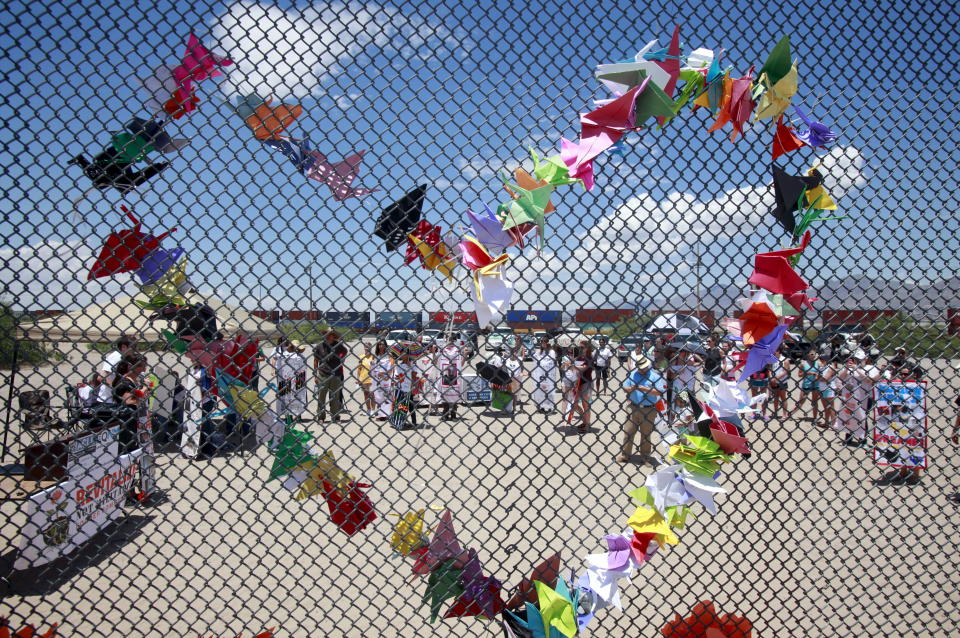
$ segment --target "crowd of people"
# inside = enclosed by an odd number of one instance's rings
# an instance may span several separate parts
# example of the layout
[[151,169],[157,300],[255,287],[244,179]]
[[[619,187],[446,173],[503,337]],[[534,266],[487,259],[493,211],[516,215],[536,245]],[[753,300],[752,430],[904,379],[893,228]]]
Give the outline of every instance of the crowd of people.
[[[616,460],[624,464],[631,459],[638,434],[640,462],[650,461],[655,423],[679,419],[689,397],[722,380],[737,380],[746,354],[741,346],[717,333],[709,336],[703,346],[695,342],[674,342],[667,339],[638,343],[622,362],[607,338],[590,339],[542,338],[531,353],[524,350],[519,339],[515,348],[498,347],[488,358],[462,351],[456,344],[421,343],[390,347],[385,340],[358,343],[358,361],[348,368],[347,358],[351,350],[336,331],[331,330],[311,349],[293,339],[282,338],[269,355],[260,354],[257,361],[270,367],[275,385],[275,411],[288,422],[314,418],[322,424],[365,415],[375,422],[388,422],[399,429],[418,426],[417,411],[446,420],[458,420],[458,405],[464,402],[466,369],[482,360],[502,375],[495,385],[498,411],[511,414],[529,401],[538,415],[555,414],[582,433],[589,432],[597,410],[625,410],[623,439]],[[756,418],[764,420],[794,418],[811,420],[818,427],[842,432],[846,446],[865,446],[874,386],[883,379],[921,380],[925,370],[901,347],[885,362],[868,336],[854,345],[840,338],[801,353],[783,345],[776,362],[749,376],[749,393],[758,399]],[[157,399],[156,387],[163,383],[148,371],[147,359],[126,336],[103,359],[91,378],[77,387],[86,411],[105,406],[124,406],[143,412]],[[175,373],[166,401],[175,407],[156,411],[153,428],[161,437],[172,438],[191,409],[186,406],[186,385],[197,388],[200,400],[195,413],[203,421],[218,408],[214,381],[206,369],[198,365],[191,369],[191,384],[184,383]],[[228,433],[238,424],[235,414],[227,423]],[[361,413],[347,411],[354,398]],[[344,394],[355,390],[357,394],[348,401]],[[261,384],[259,371],[254,384]]]

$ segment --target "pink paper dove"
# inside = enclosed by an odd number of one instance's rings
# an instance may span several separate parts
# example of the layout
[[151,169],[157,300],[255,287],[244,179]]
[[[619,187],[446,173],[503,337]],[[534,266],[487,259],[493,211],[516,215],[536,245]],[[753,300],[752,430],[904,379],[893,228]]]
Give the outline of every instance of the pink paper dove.
[[172,69],[172,74],[178,85],[188,91],[193,82],[222,75],[218,68],[233,65],[231,60],[215,55],[203,46],[195,35],[191,34],[188,40],[186,51],[181,64]]
[[316,151],[312,151],[311,155],[316,159],[307,176],[307,177],[327,185],[330,189],[334,199],[339,202],[354,197],[361,197],[379,190],[360,187],[354,188],[350,186],[358,174],[363,155],[366,151],[361,151],[339,162],[330,163],[324,155]]
[[453,558],[458,561],[458,567],[463,567],[469,558],[469,553],[463,550],[456,536],[450,510],[445,510],[441,520],[426,552],[422,553],[413,566],[414,573],[421,575],[428,574],[442,561]]

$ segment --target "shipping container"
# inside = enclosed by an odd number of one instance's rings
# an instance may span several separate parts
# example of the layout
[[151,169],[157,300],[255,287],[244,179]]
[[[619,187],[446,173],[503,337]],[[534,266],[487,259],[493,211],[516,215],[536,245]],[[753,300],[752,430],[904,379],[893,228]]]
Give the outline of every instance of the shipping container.
[[618,323],[627,318],[631,317],[635,314],[635,310],[631,308],[623,309],[578,309],[575,313],[574,321],[578,324],[613,324]]
[[368,330],[370,325],[370,315],[369,311],[328,311],[323,314],[324,322],[329,326],[350,328],[359,332],[364,332]]
[[898,311],[891,309],[878,310],[856,309],[849,309],[835,310],[825,309],[820,312],[822,327],[837,326],[859,326],[865,329],[878,319],[882,317],[891,317],[896,315]]
[[562,317],[562,312],[551,310],[508,310],[506,317],[507,324],[537,323],[544,324],[560,324]]
[[[707,327],[712,329],[716,324],[716,317],[713,311],[709,310],[670,310],[665,309],[661,310],[652,310],[648,311],[650,315],[655,316],[662,314],[675,314],[686,315],[699,318]],[[740,316],[735,313],[734,316]]]
[[420,330],[422,326],[422,312],[377,312],[374,327],[378,330]]
[[[452,322],[454,325],[467,324],[477,324],[478,320],[475,312],[459,311],[455,311],[452,315]],[[450,322],[451,318],[451,313],[442,311],[440,312],[431,312],[429,321],[433,324],[446,324]]]

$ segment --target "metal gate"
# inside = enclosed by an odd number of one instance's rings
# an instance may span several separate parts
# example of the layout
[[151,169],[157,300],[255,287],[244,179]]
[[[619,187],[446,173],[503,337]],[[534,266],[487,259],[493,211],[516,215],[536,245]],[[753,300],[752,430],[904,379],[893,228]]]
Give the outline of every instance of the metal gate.
[[[2,614],[14,630],[28,623],[63,636],[252,636],[272,627],[274,636],[546,635],[649,636],[702,636],[712,622],[728,636],[957,636],[960,630],[957,536],[958,336],[957,17],[950,3],[790,4],[480,3],[63,3],[12,1],[3,10],[2,236],[4,428],[0,507]],[[634,449],[623,443],[628,422],[639,428]]]

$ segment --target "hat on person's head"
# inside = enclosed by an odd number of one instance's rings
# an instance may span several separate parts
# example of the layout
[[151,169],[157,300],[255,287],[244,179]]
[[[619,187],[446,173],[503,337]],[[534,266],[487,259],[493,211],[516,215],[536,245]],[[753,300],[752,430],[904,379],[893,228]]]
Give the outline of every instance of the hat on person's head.
[[896,352],[901,352],[901,351],[905,353],[907,350],[905,346],[900,346],[895,349]]
[[301,340],[297,339],[289,339],[289,343],[295,348],[299,350],[303,350],[303,345]]
[[636,367],[639,369],[651,367],[652,363],[649,358],[645,356],[642,356],[636,359]]

